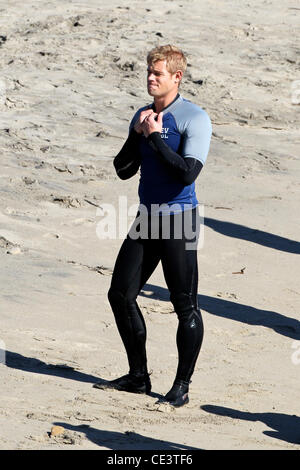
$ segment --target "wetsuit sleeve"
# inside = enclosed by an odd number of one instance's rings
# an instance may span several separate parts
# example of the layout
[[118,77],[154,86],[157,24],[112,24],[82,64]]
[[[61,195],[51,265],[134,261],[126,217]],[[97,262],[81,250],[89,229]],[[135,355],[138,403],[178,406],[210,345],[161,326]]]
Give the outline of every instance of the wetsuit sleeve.
[[140,166],[141,160],[139,149],[139,145],[140,135],[132,127],[129,134],[127,139],[119,153],[115,157],[113,162],[116,172],[120,179],[124,180],[128,179],[136,174]]
[[212,132],[212,126],[211,121],[207,113],[202,110],[202,112],[198,112],[193,115],[192,118],[186,118],[185,121],[183,136],[182,149],[181,155],[186,158],[187,157],[192,157],[200,161],[203,165],[206,161],[209,150],[210,143]]
[[179,180],[185,185],[189,185],[193,183],[199,174],[203,166],[202,162],[192,156],[184,157],[178,154],[169,147],[163,140],[159,132],[154,132],[149,135],[147,139],[150,145],[156,152],[160,158],[176,175]]

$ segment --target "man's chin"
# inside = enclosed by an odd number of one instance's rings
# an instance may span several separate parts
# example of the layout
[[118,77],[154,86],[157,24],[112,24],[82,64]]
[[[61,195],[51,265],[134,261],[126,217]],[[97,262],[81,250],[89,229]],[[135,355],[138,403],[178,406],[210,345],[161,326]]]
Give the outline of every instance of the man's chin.
[[157,90],[152,88],[147,88],[148,94],[151,96],[157,96]]

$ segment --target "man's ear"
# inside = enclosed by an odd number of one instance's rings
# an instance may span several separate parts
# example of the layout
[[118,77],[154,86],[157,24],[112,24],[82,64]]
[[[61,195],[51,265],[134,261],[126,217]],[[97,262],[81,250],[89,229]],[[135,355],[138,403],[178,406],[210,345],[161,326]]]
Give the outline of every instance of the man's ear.
[[180,83],[182,79],[183,75],[183,72],[181,70],[177,70],[179,71],[176,71],[175,76],[175,83]]

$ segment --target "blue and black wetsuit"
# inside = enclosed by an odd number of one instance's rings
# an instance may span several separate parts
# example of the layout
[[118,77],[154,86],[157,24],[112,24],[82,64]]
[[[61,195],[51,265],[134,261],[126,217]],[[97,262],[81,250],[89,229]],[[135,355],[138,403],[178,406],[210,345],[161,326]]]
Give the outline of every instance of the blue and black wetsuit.
[[152,212],[151,205],[157,204],[180,205],[182,210],[197,206],[194,182],[206,160],[209,148],[212,130],[210,118],[203,109],[178,95],[175,100],[163,111],[163,126],[162,133],[154,132],[147,139],[134,131],[134,125],[141,112],[154,106],[145,106],[137,111],[131,122],[129,136],[120,152],[115,158],[114,163],[118,176],[122,179],[127,179],[134,175],[140,169],[139,199],[141,204],[146,206],[148,210]]
[[[163,126],[162,133],[154,132],[146,138],[134,130],[134,125],[141,111],[151,107],[147,106],[138,110],[131,122],[127,140],[114,161],[116,172],[121,179],[128,179],[140,170],[139,194],[140,206],[136,221],[141,221],[141,214],[145,214],[148,222],[148,236],[131,236],[130,230],[122,245],[116,261],[108,297],[115,316],[117,326],[128,356],[129,366],[129,375],[117,380],[117,385],[125,381],[127,385],[122,389],[128,390],[128,377],[142,378],[143,391],[149,392],[151,388],[150,381],[144,378],[148,376],[146,352],[146,327],[143,317],[136,301],[138,295],[161,260],[162,266],[171,301],[179,320],[177,333],[178,367],[173,387],[165,398],[173,404],[183,404],[188,401],[188,387],[201,347],[203,336],[203,324],[197,301],[198,274],[196,249],[187,249],[187,243],[191,241],[187,233],[193,233],[197,239],[199,226],[198,203],[195,192],[195,181],[205,163],[209,148],[212,130],[211,122],[206,112],[198,106],[183,98],[178,94],[176,98],[163,112]],[[162,236],[162,225],[167,221],[171,229],[168,237]],[[155,237],[151,237],[151,230],[155,219],[158,229]],[[180,238],[175,233],[178,222],[182,229]],[[138,391],[138,385],[131,390]]]

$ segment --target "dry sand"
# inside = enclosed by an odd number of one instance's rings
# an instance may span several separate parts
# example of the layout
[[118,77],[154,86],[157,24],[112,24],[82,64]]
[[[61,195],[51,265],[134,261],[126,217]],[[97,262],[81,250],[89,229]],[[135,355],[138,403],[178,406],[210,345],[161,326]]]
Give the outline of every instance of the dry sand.
[[[140,0],[34,1],[11,0],[0,4],[0,166],[0,251],[1,315],[0,338],[2,349],[0,411],[0,449],[300,449],[299,385],[300,359],[299,216],[299,59],[296,28],[300,18],[296,0],[240,2],[236,1],[154,0],[148,5]],[[197,181],[197,195],[205,210],[204,246],[199,252],[199,300],[205,324],[205,338],[190,389],[190,403],[181,409],[157,408],[156,399],[170,389],[176,368],[177,355],[175,339],[177,324],[160,266],[154,273],[138,299],[148,328],[148,362],[152,373],[153,395],[147,396],[92,389],[92,385],[98,378],[111,379],[128,372],[127,360],[106,298],[113,267],[122,239],[99,239],[95,230],[100,219],[96,207],[108,202],[117,206],[119,194],[128,197],[128,206],[137,202],[138,174],[130,181],[117,180],[111,161],[126,137],[129,121],[137,108],[151,101],[145,90],[145,56],[150,47],[168,43],[178,44],[187,53],[189,65],[180,93],[206,109],[213,122],[213,134],[208,161]],[[48,436],[54,424],[65,427],[65,434]]]

